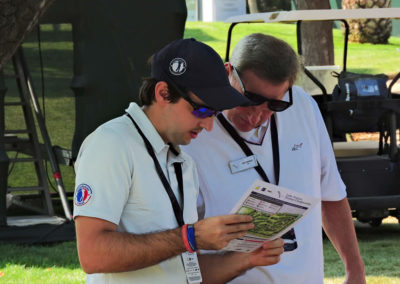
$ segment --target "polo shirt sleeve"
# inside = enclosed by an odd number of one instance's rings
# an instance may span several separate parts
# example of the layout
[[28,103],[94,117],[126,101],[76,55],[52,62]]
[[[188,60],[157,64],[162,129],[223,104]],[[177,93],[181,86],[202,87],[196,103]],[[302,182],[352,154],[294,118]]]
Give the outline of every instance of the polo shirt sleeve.
[[76,165],[76,173],[74,203],[74,218],[77,216],[84,216],[100,218],[118,225],[124,208],[129,196],[133,172],[133,164],[132,159],[126,150],[125,140],[120,137],[111,127],[102,126],[89,136],[83,143],[78,155],[78,159]]
[[324,201],[335,201],[340,200],[346,197],[346,188],[341,178],[338,170],[337,165],[332,146],[325,124],[318,106],[314,100],[312,100],[317,126],[319,133],[320,154],[321,160],[321,199]]

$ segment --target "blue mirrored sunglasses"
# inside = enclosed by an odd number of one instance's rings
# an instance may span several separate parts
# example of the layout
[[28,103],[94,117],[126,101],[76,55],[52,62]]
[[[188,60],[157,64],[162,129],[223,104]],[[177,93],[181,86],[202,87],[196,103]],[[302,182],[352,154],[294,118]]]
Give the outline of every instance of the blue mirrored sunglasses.
[[183,96],[183,100],[184,98],[193,108],[192,114],[199,118],[207,118],[218,114],[218,111],[208,107],[200,105],[192,101],[189,96]]
[[220,112],[210,107],[198,104],[193,101],[186,92],[183,91],[175,85],[172,81],[166,82],[171,85],[174,89],[178,91],[182,98],[186,100],[193,108],[192,114],[198,118],[202,118],[201,119],[210,117],[219,113]]

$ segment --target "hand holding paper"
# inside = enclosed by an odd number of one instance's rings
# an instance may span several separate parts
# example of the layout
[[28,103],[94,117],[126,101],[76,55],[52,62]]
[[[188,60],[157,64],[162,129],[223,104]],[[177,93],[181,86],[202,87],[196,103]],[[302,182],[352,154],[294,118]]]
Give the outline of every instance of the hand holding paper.
[[200,249],[216,250],[224,248],[230,241],[234,239],[243,237],[247,231],[254,228],[252,221],[252,217],[245,215],[234,214],[232,215],[226,215],[211,217],[201,220],[194,224],[195,230],[195,234],[197,246]]

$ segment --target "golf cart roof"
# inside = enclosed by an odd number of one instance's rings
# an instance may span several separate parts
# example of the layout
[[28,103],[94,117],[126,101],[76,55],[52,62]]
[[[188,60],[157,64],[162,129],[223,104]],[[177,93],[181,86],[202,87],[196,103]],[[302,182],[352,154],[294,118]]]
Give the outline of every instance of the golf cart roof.
[[385,18],[395,18],[400,19],[400,8],[374,8],[370,9],[349,9],[345,10],[341,9],[331,9],[309,10],[278,11],[272,12],[248,14],[230,17],[224,21],[228,23],[253,22],[286,22],[307,21],[330,20],[352,19]]

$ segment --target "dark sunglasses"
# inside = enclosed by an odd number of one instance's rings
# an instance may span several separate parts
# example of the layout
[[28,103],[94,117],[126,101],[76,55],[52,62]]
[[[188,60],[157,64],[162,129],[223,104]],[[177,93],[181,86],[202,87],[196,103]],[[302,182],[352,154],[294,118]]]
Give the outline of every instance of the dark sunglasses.
[[179,88],[172,81],[166,82],[171,85],[182,97],[184,99],[190,104],[193,108],[192,114],[198,118],[202,118],[201,119],[210,117],[219,113],[220,112],[216,110],[207,106],[201,105],[193,101],[186,92],[183,91]]
[[238,79],[240,85],[242,90],[243,94],[256,105],[260,105],[266,102],[268,103],[268,108],[272,111],[276,112],[280,112],[285,110],[290,107],[293,103],[292,92],[292,88],[289,88],[289,101],[285,101],[266,98],[267,97],[252,92],[246,91],[243,83],[236,68],[233,67],[233,71]]

